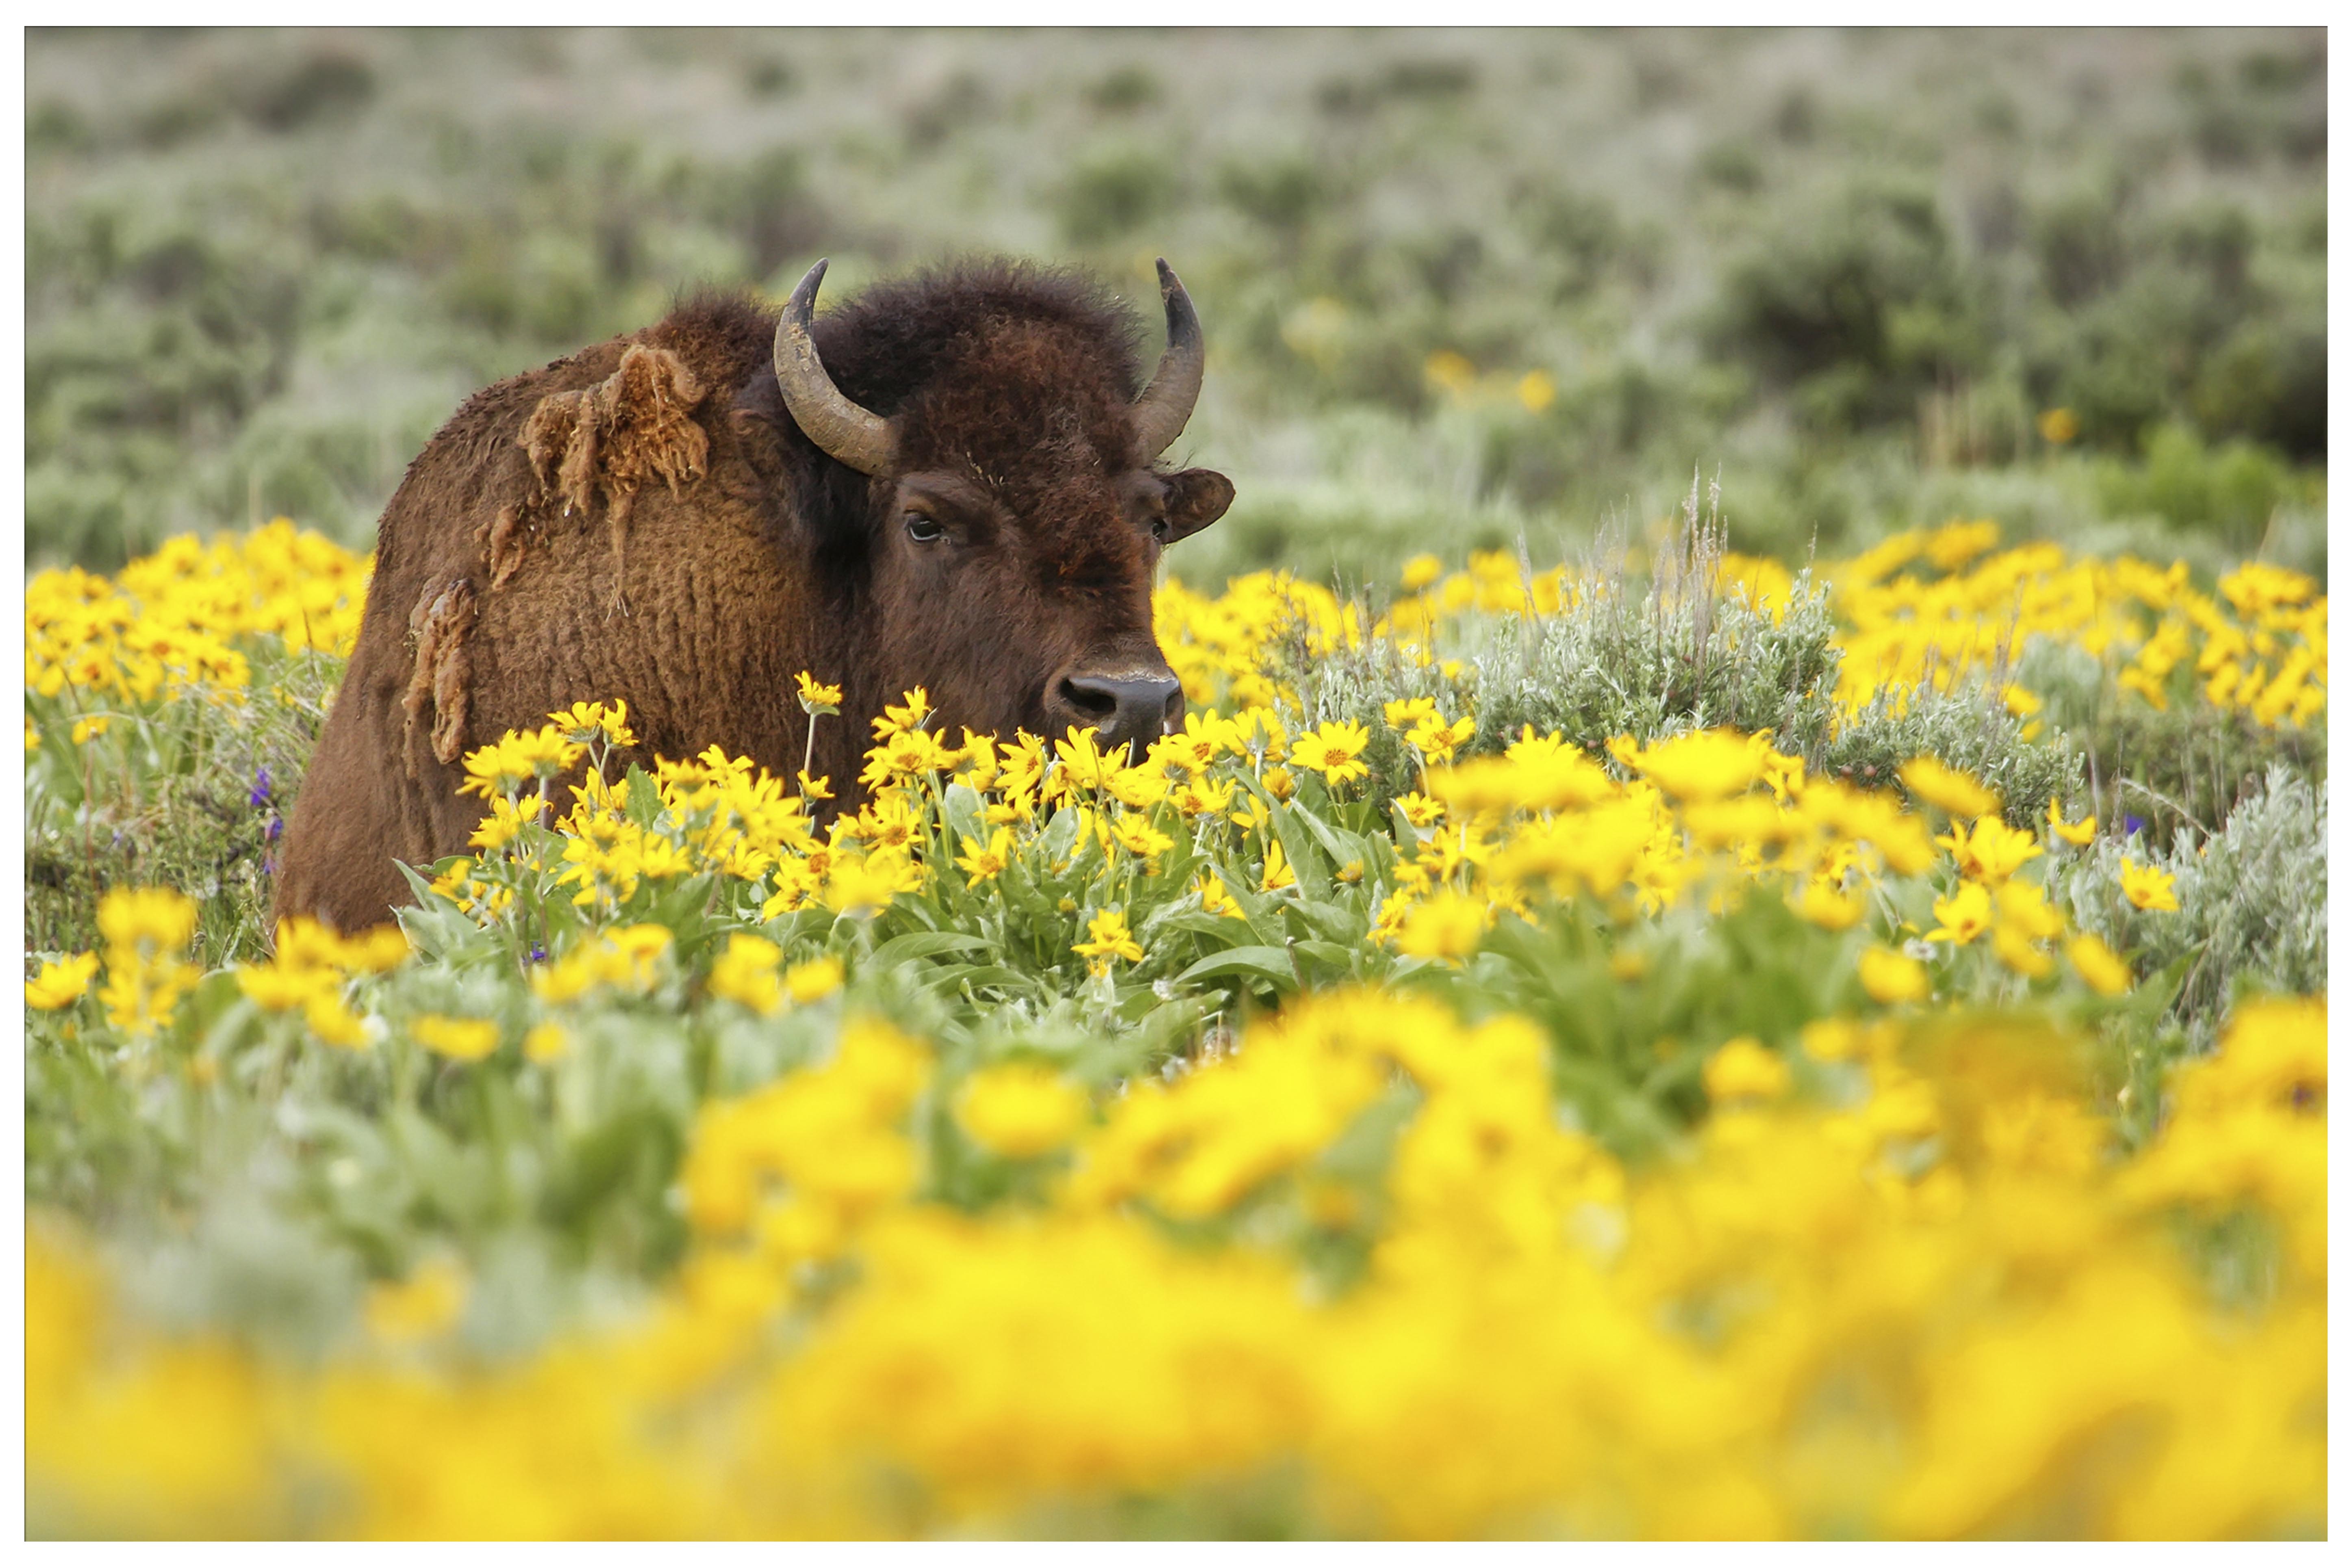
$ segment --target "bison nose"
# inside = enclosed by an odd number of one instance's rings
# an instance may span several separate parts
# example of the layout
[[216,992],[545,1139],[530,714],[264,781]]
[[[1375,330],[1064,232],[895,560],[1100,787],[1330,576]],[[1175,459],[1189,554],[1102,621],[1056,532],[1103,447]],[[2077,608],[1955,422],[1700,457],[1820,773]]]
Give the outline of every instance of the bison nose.
[[1162,733],[1174,715],[1181,712],[1182,697],[1180,683],[1172,675],[1138,672],[1121,676],[1075,674],[1063,677],[1056,684],[1057,708],[1070,715],[1070,722],[1095,727],[1108,746],[1145,745]]

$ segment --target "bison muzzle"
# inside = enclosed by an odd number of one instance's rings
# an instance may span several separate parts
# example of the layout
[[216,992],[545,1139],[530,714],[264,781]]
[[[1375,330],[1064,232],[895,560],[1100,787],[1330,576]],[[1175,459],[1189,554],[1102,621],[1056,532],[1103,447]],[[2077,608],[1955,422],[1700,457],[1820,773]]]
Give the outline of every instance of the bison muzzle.
[[640,743],[623,762],[690,755],[713,743],[789,778],[809,741],[793,679],[801,669],[844,689],[843,718],[819,725],[814,764],[852,810],[867,719],[912,687],[927,687],[943,724],[1004,735],[1095,728],[1111,747],[1147,742],[1181,714],[1182,694],[1154,637],[1150,595],[1162,551],[1223,516],[1234,492],[1223,475],[1160,462],[1186,425],[1202,384],[1204,346],[1192,303],[1164,260],[1159,266],[1168,345],[1146,384],[1132,316],[1113,296],[1071,273],[1006,263],[976,263],[881,285],[818,321],[819,261],[778,313],[738,295],[701,295],[654,326],[487,388],[468,400],[413,463],[380,521],[375,573],[358,641],[288,827],[278,907],[348,929],[374,923],[410,895],[395,863],[424,864],[465,849],[484,805],[458,794],[464,752],[580,700],[625,700]]

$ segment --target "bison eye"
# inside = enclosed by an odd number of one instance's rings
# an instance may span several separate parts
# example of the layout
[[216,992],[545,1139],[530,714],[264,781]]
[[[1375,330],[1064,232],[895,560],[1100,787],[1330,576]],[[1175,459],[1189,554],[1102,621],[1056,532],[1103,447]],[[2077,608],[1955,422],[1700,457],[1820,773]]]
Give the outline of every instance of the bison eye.
[[909,510],[904,514],[905,527],[909,537],[918,542],[929,542],[940,539],[943,531],[937,521],[920,511]]
[[1170,527],[1167,520],[1163,517],[1154,520],[1151,525],[1151,535],[1155,541],[1164,544],[1169,538]]

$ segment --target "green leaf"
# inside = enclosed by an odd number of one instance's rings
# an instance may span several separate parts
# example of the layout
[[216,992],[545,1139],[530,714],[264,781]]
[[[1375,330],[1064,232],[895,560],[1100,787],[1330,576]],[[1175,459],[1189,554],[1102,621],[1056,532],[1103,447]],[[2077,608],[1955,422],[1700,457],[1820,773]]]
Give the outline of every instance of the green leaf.
[[1364,949],[1332,942],[1308,940],[1297,942],[1294,947],[1297,953],[1328,966],[1341,975],[1351,973],[1357,959]]
[[1363,842],[1358,836],[1336,828],[1325,823],[1317,813],[1303,807],[1294,806],[1287,816],[1305,827],[1329,856],[1335,871],[1353,861],[1360,867],[1370,858]]
[[945,821],[955,834],[971,837],[983,844],[987,843],[992,831],[984,818],[984,801],[970,785],[961,783],[950,784],[944,792]]
[[1234,948],[1196,963],[1175,977],[1175,984],[1230,974],[1251,974],[1270,980],[1287,989],[1297,989],[1297,976],[1287,947],[1246,946]]
[[625,778],[625,813],[629,819],[641,826],[651,827],[662,814],[663,805],[657,785],[640,765],[632,763]]
[[988,952],[992,944],[985,938],[963,932],[922,931],[910,932],[893,938],[877,947],[868,962],[870,967],[886,968],[912,960],[949,952]]
[[957,964],[937,966],[921,973],[921,984],[941,988],[966,984],[975,990],[992,987],[1034,994],[1044,990],[1037,976],[1001,964]]

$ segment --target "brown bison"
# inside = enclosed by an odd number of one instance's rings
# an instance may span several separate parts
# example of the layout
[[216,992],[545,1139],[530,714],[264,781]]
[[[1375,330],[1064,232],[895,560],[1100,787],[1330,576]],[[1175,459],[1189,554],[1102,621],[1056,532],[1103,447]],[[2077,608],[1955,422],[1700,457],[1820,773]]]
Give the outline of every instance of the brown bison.
[[643,762],[719,746],[790,777],[807,738],[793,678],[803,669],[845,689],[842,718],[819,724],[814,767],[852,807],[867,719],[910,687],[927,686],[944,723],[1005,734],[1093,725],[1116,744],[1154,736],[1182,710],[1179,688],[1153,637],[1150,595],[1161,550],[1221,517],[1234,493],[1224,476],[1158,463],[1186,425],[1202,380],[1203,345],[1192,303],[1164,260],[1159,268],[1169,342],[1155,374],[1142,385],[1133,317],[1113,297],[1066,272],[982,263],[880,286],[814,323],[819,261],[778,315],[741,297],[698,297],[654,326],[487,388],[467,402],[414,461],[381,520],[374,578],[353,656],[287,828],[278,907],[349,929],[373,923],[410,894],[394,862],[423,863],[464,850],[483,803],[458,794],[464,752],[583,700],[625,699]]

